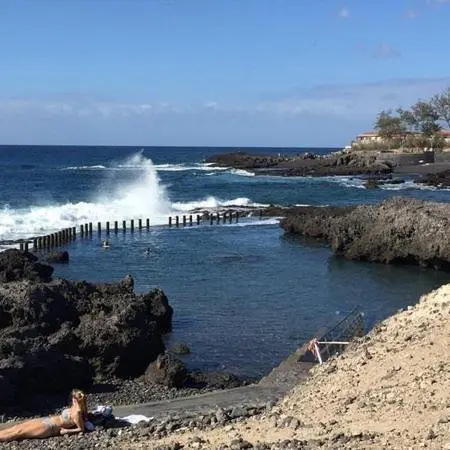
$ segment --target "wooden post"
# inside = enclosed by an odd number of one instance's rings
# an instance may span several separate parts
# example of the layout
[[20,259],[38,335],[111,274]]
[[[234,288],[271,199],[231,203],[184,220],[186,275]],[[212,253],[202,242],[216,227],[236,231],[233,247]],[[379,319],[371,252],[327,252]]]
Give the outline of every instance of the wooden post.
[[84,234],[84,225],[80,225],[80,234],[83,238]]
[[193,224],[193,219],[192,215],[189,215],[189,225],[192,226]]
[[118,221],[114,221],[114,230],[116,234],[118,231]]
[[263,213],[262,209],[260,209],[259,214],[259,218],[262,219]]
[[183,215],[183,226],[186,226],[186,215]]
[[89,234],[92,235],[93,229],[92,222],[89,222]]
[[20,251],[24,251],[24,243],[22,242],[21,241],[19,245],[20,247]]
[[109,234],[110,232],[110,223],[108,220],[106,223],[106,233]]
[[150,227],[150,220],[148,217],[146,220],[146,228],[149,229]]
[[130,228],[133,233],[134,230],[134,219],[131,219],[130,224]]
[[24,251],[27,252],[29,251],[29,245],[28,241],[25,241],[24,246]]
[[97,228],[98,234],[101,234],[101,222],[98,222],[97,224]]
[[138,219],[138,226],[139,230],[142,230],[142,219]]
[[236,223],[238,223],[239,219],[239,211],[236,211]]
[[179,218],[178,214],[175,218],[176,223],[176,227],[179,227]]
[[213,223],[213,214],[211,213],[209,213],[210,225],[214,224]]
[[220,214],[218,211],[217,216],[217,224],[220,224]]
[[42,237],[38,237],[37,241],[38,249],[42,249]]
[[127,231],[126,230],[126,220],[123,220],[123,232]]
[[199,214],[198,213],[196,218],[197,220],[197,225],[200,225],[200,222],[201,218]]
[[168,224],[170,228],[172,225],[172,217],[169,217],[168,220]]
[[232,222],[232,218],[233,212],[231,211],[229,211],[229,221],[230,225]]
[[72,235],[73,239],[76,239],[76,227],[73,227],[72,230]]

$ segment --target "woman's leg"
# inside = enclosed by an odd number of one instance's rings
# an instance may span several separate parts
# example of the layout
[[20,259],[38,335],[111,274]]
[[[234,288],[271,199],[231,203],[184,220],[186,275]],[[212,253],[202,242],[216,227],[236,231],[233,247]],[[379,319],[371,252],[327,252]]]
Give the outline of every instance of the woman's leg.
[[23,439],[40,438],[44,438],[54,436],[56,435],[58,430],[54,426],[50,426],[42,419],[33,419],[28,421],[18,424],[4,430],[0,430],[0,442],[5,442]]

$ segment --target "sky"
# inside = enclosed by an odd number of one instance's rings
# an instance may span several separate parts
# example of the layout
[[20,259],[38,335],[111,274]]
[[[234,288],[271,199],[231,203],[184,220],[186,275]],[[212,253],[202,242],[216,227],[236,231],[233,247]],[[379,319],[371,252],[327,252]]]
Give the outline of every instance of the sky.
[[113,145],[339,147],[348,144],[356,134],[372,128],[375,116],[382,109],[408,107],[419,99],[426,99],[450,86],[450,59],[448,55],[448,25],[450,21],[450,0],[0,0],[0,144],[79,145]]

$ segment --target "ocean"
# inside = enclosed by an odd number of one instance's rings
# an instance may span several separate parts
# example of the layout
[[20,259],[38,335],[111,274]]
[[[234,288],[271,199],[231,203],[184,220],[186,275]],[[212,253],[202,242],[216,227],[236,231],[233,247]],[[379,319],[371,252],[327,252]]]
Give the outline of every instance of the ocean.
[[[54,276],[98,282],[118,281],[129,273],[134,277],[136,292],[144,292],[156,286],[163,289],[174,309],[173,331],[166,336],[167,347],[182,341],[190,347],[192,353],[182,358],[191,369],[224,370],[247,376],[260,376],[266,373],[318,329],[333,323],[356,306],[364,313],[367,327],[417,300],[420,295],[450,280],[448,274],[427,269],[348,261],[333,256],[328,246],[318,241],[284,235],[276,218],[249,218],[233,223],[174,228],[167,227],[168,216],[188,214],[199,207],[213,211],[222,206],[315,205],[342,205],[375,202],[397,195],[450,202],[450,191],[417,186],[409,181],[401,185],[388,184],[379,189],[366,190],[361,179],[354,177],[291,177],[252,176],[248,171],[213,167],[203,162],[209,155],[243,149],[217,148],[0,146],[0,248],[14,247],[13,240],[45,234],[89,222],[151,218],[150,230],[110,234],[108,250],[101,247],[102,237],[95,232],[90,239],[78,239],[65,247],[70,253],[70,264],[55,266]],[[260,153],[296,153],[304,151],[327,153],[336,149],[265,149],[245,149]]]

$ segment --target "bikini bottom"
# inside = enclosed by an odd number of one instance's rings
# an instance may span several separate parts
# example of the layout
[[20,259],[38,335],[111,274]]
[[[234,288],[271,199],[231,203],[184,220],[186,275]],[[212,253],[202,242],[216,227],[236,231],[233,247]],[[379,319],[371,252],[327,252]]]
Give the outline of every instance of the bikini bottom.
[[43,419],[42,420],[43,424],[45,425],[47,429],[52,431],[52,433],[56,433],[59,431],[59,427],[54,423],[53,422],[50,417],[48,417]]

